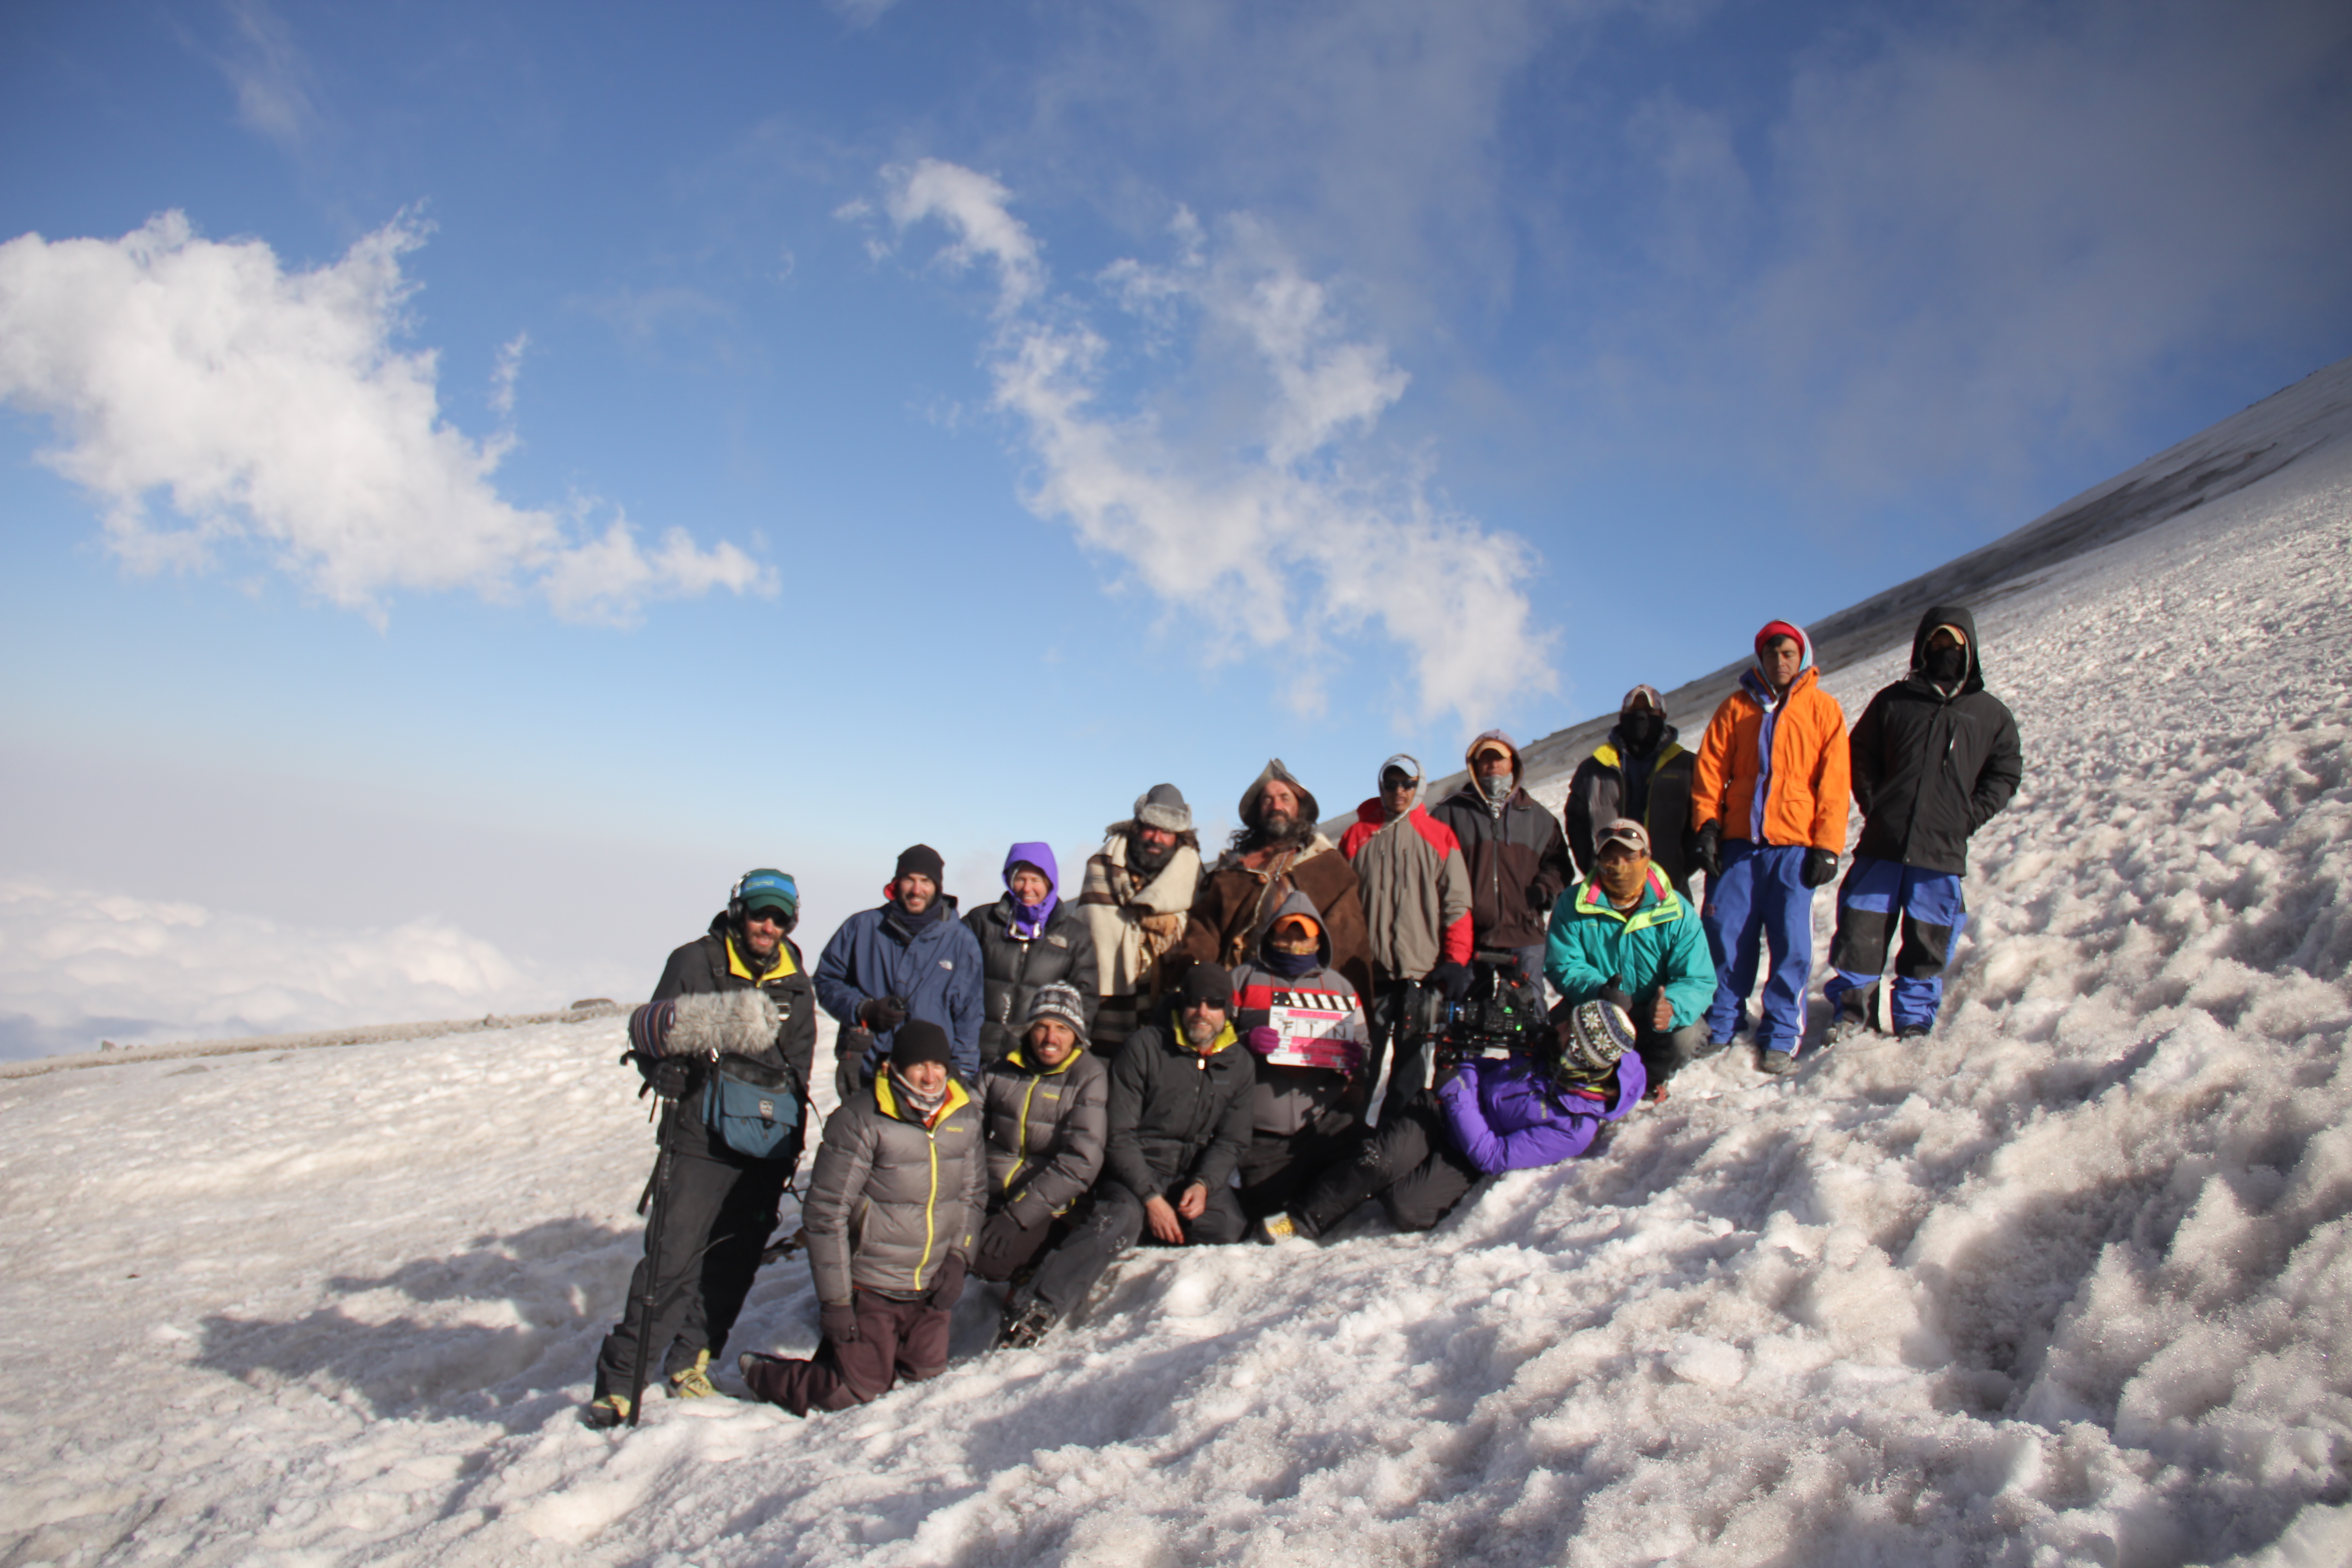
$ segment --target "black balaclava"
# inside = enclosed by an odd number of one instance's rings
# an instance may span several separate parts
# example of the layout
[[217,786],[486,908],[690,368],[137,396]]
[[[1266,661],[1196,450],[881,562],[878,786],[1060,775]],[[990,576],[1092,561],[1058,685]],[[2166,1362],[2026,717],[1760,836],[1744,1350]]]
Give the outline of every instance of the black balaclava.
[[1637,756],[1646,756],[1657,746],[1664,727],[1664,715],[1645,707],[1622,712],[1617,727],[1623,737],[1628,750]]
[[1964,644],[1950,647],[1927,649],[1923,660],[1923,670],[1929,680],[1941,687],[1958,687],[1966,678],[1969,670],[1969,650]]

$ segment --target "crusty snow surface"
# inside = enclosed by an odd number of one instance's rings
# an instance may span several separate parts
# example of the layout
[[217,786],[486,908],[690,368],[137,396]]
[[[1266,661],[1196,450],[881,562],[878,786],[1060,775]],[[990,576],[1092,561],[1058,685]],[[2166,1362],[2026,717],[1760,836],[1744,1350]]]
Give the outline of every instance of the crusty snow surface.
[[[1594,1564],[2344,1563],[2352,1552],[2352,1074],[2345,1069],[2352,925],[2341,895],[2352,847],[2352,446],[2344,446],[1985,605],[1990,675],[2024,726],[2027,785],[1976,842],[1969,931],[1941,1031],[1924,1046],[1824,1050],[1788,1083],[1760,1079],[1739,1051],[1695,1067],[1586,1162],[1502,1179],[1429,1237],[1393,1237],[1370,1210],[1331,1246],[1144,1254],[1042,1352],[985,1354],[992,1303],[975,1290],[947,1374],[858,1411],[805,1420],[734,1399],[654,1403],[637,1431],[598,1435],[574,1418],[635,1254],[651,1142],[612,1020],[428,1040],[47,1073],[1,1084],[0,1564],[111,1563]],[[807,1352],[815,1340],[806,1269],[796,1260],[765,1272],[732,1347]],[[1893,649],[1829,680],[1851,716],[1904,662]]]

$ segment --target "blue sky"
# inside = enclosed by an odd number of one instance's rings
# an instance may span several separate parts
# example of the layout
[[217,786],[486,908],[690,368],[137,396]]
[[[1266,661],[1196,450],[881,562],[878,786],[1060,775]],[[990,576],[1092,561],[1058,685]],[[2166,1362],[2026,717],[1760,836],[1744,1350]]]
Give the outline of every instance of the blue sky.
[[2352,16],[2338,5],[1122,4],[328,6],[243,3],[11,7],[0,20],[0,1051],[526,1005],[640,991],[748,865],[782,864],[803,879],[811,952],[917,838],[938,845],[967,904],[992,897],[1004,845],[1044,836],[1076,861],[1146,785],[1173,779],[1217,831],[1265,757],[1280,753],[1336,811],[1400,748],[1443,770],[1489,723],[1530,738],[1732,658],[1765,618],[1813,618],[1996,535],[2352,348]]

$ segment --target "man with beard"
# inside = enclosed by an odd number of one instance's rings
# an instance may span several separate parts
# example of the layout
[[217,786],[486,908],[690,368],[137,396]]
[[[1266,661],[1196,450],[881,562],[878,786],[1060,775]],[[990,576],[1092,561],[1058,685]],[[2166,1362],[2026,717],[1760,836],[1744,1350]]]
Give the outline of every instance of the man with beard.
[[1221,964],[1195,963],[1181,981],[1165,1020],[1138,1028],[1112,1067],[1104,1172],[1086,1208],[1074,1215],[1071,1231],[1007,1301],[1000,1345],[1031,1348],[1082,1301],[1111,1261],[1146,1235],[1166,1246],[1225,1244],[1239,1240],[1246,1225],[1230,1179],[1252,1136],[1254,1067],[1235,1036],[1232,979]]
[[1200,879],[1202,861],[1189,806],[1175,784],[1160,783],[1136,800],[1130,819],[1109,826],[1102,849],[1087,861],[1078,906],[1091,931],[1099,976],[1077,978],[1091,983],[1100,998],[1090,1039],[1093,1051],[1108,1059],[1163,994],[1162,960],[1182,937]]
[[[797,885],[786,872],[762,868],[744,874],[704,936],[672,952],[653,994],[654,1005],[632,1018],[632,1040],[660,1093],[668,1178],[647,1195],[661,1207],[646,1228],[647,1252],[633,1275],[624,1317],[606,1337],[596,1360],[593,1394],[583,1417],[592,1427],[609,1428],[631,1418],[630,1390],[642,1352],[660,1358],[656,1375],[672,1398],[705,1397],[716,1394],[707,1369],[732,1330],[777,1217],[780,1197],[803,1149],[815,1032],[815,1005],[802,955],[788,935],[797,922]],[[726,1072],[740,1081],[772,1089],[792,1127],[789,1135],[765,1153],[747,1154],[730,1147],[706,1120],[705,1091],[717,1065],[688,1047],[685,1037],[662,1039],[677,1013],[657,1005],[755,990],[766,994],[779,1020],[773,1040],[752,1055],[729,1055]]]
[[1678,744],[1678,731],[1666,721],[1664,700],[1655,688],[1643,683],[1625,694],[1618,721],[1601,745],[1575,771],[1565,804],[1566,838],[1579,877],[1591,877],[1599,862],[1599,826],[1622,817],[1644,826],[1654,864],[1686,901],[1691,894],[1682,849],[1688,826],[1694,754]]
[[1372,979],[1369,938],[1356,873],[1332,842],[1318,830],[1317,801],[1277,759],[1271,760],[1240,799],[1239,815],[1242,825],[1213,870],[1203,878],[1192,905],[1180,952],[1170,966],[1211,962],[1228,971],[1255,955],[1265,931],[1290,890],[1302,892],[1320,916],[1332,950],[1329,961],[1361,995],[1370,994]]
[[1524,765],[1515,742],[1501,730],[1489,730],[1474,739],[1466,753],[1471,778],[1429,813],[1453,831],[1469,865],[1475,947],[1479,952],[1509,952],[1516,957],[1522,975],[1540,987],[1547,926],[1555,902],[1575,876],[1559,819],[1520,788]]
[[983,1015],[983,962],[978,941],[955,916],[956,900],[940,892],[944,861],[931,846],[918,844],[900,855],[885,905],[852,915],[825,944],[814,978],[818,1000],[841,1026],[837,1049],[840,1101],[848,1104],[860,1086],[872,1082],[898,1027],[911,1017],[937,1025],[950,1037],[950,1068],[961,1082],[976,1085],[981,1065],[979,1040]]
[[1891,1001],[1892,1026],[1898,1039],[1916,1039],[1929,1034],[1939,1008],[1944,969],[1967,918],[1962,895],[1969,838],[2009,802],[2021,780],[2022,757],[2017,725],[2007,706],[1985,689],[1973,615],[1961,605],[1930,607],[1917,625],[1910,674],[1875,694],[1850,736],[1853,789],[1864,820],[1852,867],[1841,886],[1826,997],[1833,1008],[1832,1041],[1877,1028],[1877,991],[1897,912],[1903,932]]

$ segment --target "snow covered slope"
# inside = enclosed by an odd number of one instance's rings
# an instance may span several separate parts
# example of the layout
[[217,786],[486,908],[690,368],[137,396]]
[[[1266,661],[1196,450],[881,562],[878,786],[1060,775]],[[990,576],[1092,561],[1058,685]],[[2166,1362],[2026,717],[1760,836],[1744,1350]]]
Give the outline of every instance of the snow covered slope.
[[[1431,1237],[1394,1237],[1369,1216],[1331,1247],[1148,1255],[1040,1353],[982,1355],[988,1306],[971,1302],[949,1373],[858,1411],[806,1421],[735,1401],[660,1402],[634,1434],[592,1434],[572,1419],[638,1242],[633,1207],[651,1151],[613,1019],[448,1037],[58,1072],[0,1083],[0,1218],[13,1245],[0,1291],[0,1563],[1244,1563],[2336,1564],[2352,1558],[2352,447],[2339,442],[1990,603],[1979,616],[1992,682],[2023,721],[2029,775],[2017,803],[1981,835],[1947,1027],[1922,1047],[1823,1052],[1782,1083],[1730,1057],[1696,1067],[1588,1162],[1504,1178]],[[804,1352],[815,1338],[804,1268],[765,1274],[736,1345]],[[1850,712],[1898,669],[1893,651],[1832,675]]]

